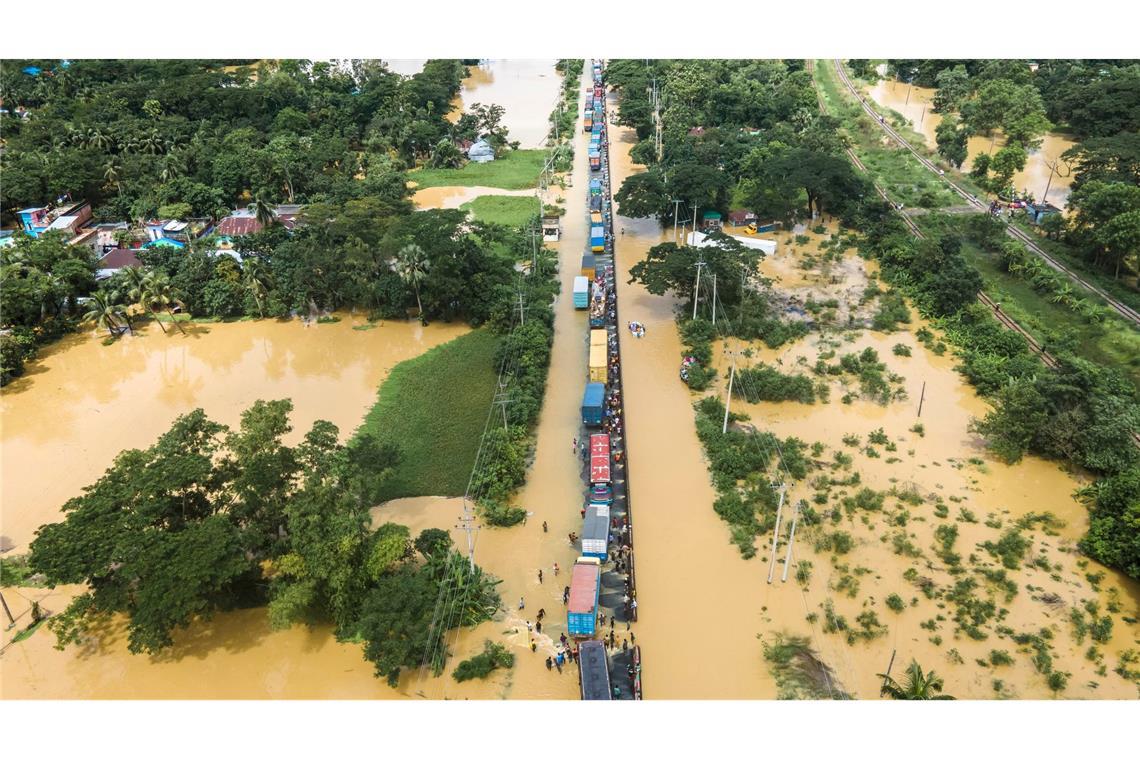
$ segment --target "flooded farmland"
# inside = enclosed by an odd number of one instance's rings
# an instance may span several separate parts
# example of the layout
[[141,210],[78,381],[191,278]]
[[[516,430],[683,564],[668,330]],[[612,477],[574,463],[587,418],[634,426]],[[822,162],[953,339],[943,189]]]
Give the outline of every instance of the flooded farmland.
[[[1018,192],[1027,190],[1039,199],[1043,198],[1063,209],[1069,196],[1072,178],[1064,164],[1060,162],[1058,172],[1051,174],[1051,166],[1058,165],[1060,156],[1077,143],[1054,131],[1043,136],[1041,145],[1029,153],[1025,168],[1013,176],[1012,181]],[[936,89],[909,85],[894,79],[881,79],[867,89],[867,93],[878,105],[898,112],[908,120],[912,129],[924,137],[928,148],[936,149],[935,132],[943,117],[933,111],[932,104]],[[968,142],[968,157],[961,170],[966,172],[970,171],[974,157],[983,153],[991,153],[1004,147],[1005,137],[997,134],[996,138],[977,136],[971,137]]]

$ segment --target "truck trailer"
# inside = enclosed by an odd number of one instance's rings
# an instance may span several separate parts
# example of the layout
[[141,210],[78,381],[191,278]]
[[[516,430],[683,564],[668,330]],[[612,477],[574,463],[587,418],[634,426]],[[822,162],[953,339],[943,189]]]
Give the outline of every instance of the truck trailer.
[[600,561],[595,557],[580,557],[574,564],[571,576],[569,600],[567,611],[567,629],[572,638],[592,638],[596,633],[597,610],[600,591]]
[[591,227],[590,236],[590,241],[591,251],[596,252],[603,252],[605,248],[605,238],[604,227],[600,226]]
[[603,642],[595,640],[581,642],[578,649],[578,656],[581,699],[585,701],[612,701],[612,688],[609,676],[608,657]]
[[611,463],[610,436],[606,434],[592,434],[589,441],[590,451],[590,481],[591,485],[602,484],[609,484],[611,480]]
[[591,345],[589,352],[589,364],[588,373],[590,382],[604,384],[608,382],[608,372],[607,353],[605,345]]
[[587,309],[590,305],[590,290],[591,286],[590,279],[585,276],[579,275],[574,278],[573,289],[573,304],[576,309]]
[[586,385],[581,406],[582,420],[584,425],[591,427],[599,427],[602,423],[604,418],[605,384],[591,382]]
[[582,552],[583,556],[596,558],[605,563],[608,558],[608,544],[610,525],[610,508],[608,504],[592,502],[587,506],[583,523],[581,536]]

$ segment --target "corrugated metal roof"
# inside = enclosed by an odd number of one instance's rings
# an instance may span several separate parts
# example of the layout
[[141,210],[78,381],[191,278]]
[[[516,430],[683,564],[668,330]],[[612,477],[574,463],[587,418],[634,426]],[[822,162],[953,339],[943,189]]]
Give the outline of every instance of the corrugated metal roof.
[[572,570],[568,610],[572,613],[588,613],[594,608],[598,590],[599,566],[591,564],[576,564]]
[[608,668],[608,662],[604,644],[600,641],[593,640],[582,642],[579,647],[578,656],[581,685],[581,695],[583,700],[612,701],[612,696]]
[[583,540],[591,540],[608,541],[609,531],[609,518],[599,513],[596,507],[591,506],[587,508],[585,517],[583,521],[582,536]]

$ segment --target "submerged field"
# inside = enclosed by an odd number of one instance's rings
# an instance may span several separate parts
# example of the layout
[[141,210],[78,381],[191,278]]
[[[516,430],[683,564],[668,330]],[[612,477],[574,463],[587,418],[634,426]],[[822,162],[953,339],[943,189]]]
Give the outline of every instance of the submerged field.
[[[771,586],[766,584],[776,505],[760,510],[762,529],[752,545],[758,586],[766,605],[758,633],[769,648],[782,696],[826,697],[787,675],[787,636],[800,636],[832,671],[832,688],[860,698],[876,697],[884,670],[894,656],[896,677],[914,659],[946,680],[946,692],[960,698],[1137,697],[1140,678],[1136,664],[1140,651],[1140,585],[1079,555],[1075,544],[1087,526],[1087,510],[1073,495],[1089,476],[1031,456],[1011,467],[995,460],[968,425],[988,407],[955,371],[955,359],[932,327],[914,315],[895,332],[829,327],[778,349],[752,344],[737,369],[762,364],[808,379],[814,403],[732,401],[732,411],[748,415],[747,426],[802,441],[801,473],[790,479]],[[776,288],[819,286],[818,300],[840,301],[833,309],[857,312],[866,277],[853,274],[865,264],[851,250],[842,268],[818,255],[830,233],[801,236],[763,264],[764,273],[779,279]],[[824,369],[848,364],[843,356],[874,357],[874,372],[865,361],[857,375]],[[787,583],[782,582],[790,520],[799,512]],[[709,396],[723,401],[727,365],[722,357],[720,379]]]

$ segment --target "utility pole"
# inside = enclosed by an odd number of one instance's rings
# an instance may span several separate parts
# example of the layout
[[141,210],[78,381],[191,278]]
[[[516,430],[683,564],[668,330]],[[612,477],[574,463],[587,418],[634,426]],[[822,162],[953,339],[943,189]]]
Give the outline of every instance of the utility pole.
[[776,521],[772,540],[770,564],[767,582],[771,584],[773,579],[775,558],[779,531],[781,523],[782,511],[785,495],[785,487],[781,485]]
[[696,320],[699,297],[699,290],[701,270],[705,265],[702,255],[696,266],[697,270],[696,281],[694,292],[693,314],[692,319]]
[[782,582],[786,582],[791,562],[796,528],[798,520],[799,508],[799,502],[797,502],[794,509],[792,522],[790,530],[786,555],[785,560],[785,565],[782,576]]
[[479,529],[475,522],[475,516],[469,502],[465,497],[463,514],[459,519],[459,523],[456,527],[460,528],[465,531],[467,539],[470,570],[475,571],[474,548],[474,541],[473,532]]
[[681,201],[680,199],[674,199],[673,202],[675,207],[674,218],[674,242],[677,243],[677,236],[679,208]]
[[725,402],[725,412],[722,427],[722,434],[725,434],[727,430],[727,423],[729,419],[729,410],[731,398],[732,388],[734,380],[736,360],[736,352],[731,352],[732,361],[728,386]]
[[717,291],[717,284],[716,275],[714,272],[712,276],[713,280],[713,287],[712,310],[712,323],[715,327],[716,321],[716,313]]
[[0,594],[0,605],[2,605],[5,613],[10,622],[6,630],[10,629],[17,623],[11,612],[1,592]]
[[926,381],[924,381],[923,384],[920,396],[920,403],[918,408],[918,412],[917,416],[921,417],[922,410],[924,401]]

